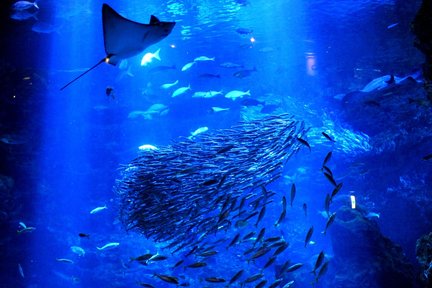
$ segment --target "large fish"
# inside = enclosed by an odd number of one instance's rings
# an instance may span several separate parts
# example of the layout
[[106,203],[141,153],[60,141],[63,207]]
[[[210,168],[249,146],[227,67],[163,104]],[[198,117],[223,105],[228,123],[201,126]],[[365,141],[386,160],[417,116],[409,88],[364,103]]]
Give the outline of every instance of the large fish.
[[103,30],[104,42],[106,56],[90,68],[68,83],[61,88],[62,90],[104,62],[114,65],[116,65],[123,60],[139,54],[148,47],[166,38],[171,32],[175,25],[175,22],[165,22],[161,21],[156,17],[151,15],[149,24],[144,24],[132,21],[122,16],[107,4],[103,4],[102,9]]

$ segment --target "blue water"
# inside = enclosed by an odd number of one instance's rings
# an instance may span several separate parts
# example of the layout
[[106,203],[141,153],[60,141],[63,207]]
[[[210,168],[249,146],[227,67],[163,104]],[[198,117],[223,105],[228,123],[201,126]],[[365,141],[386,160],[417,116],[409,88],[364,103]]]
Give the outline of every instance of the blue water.
[[[0,70],[1,110],[0,114],[1,188],[1,287],[143,287],[143,283],[158,287],[177,287],[158,278],[155,273],[177,277],[180,284],[191,287],[226,287],[228,283],[210,283],[204,279],[211,277],[224,278],[227,282],[241,269],[245,273],[229,287],[257,287],[262,280],[265,288],[281,278],[280,287],[293,280],[292,287],[421,287],[419,280],[425,268],[416,257],[416,240],[432,230],[431,162],[422,158],[432,153],[430,106],[424,92],[420,72],[423,56],[412,44],[415,39],[409,28],[422,1],[310,1],[294,0],[144,1],[113,2],[107,3],[126,18],[146,24],[153,14],[163,21],[175,21],[176,25],[170,35],[118,67],[104,63],[62,91],[61,87],[105,57],[100,1],[39,1],[33,17],[12,20],[12,0],[2,4]],[[169,243],[147,238],[137,230],[126,230],[119,213],[122,200],[115,187],[124,175],[122,168],[142,153],[138,147],[148,144],[161,148],[183,140],[200,127],[209,127],[205,134],[214,135],[239,123],[288,112],[309,129],[303,137],[312,148],[303,145],[284,165],[280,178],[266,187],[274,192],[263,219],[256,225],[257,215],[243,227],[232,227],[205,237],[217,253],[211,257],[186,256],[193,246],[174,253],[166,247]],[[266,227],[265,238],[282,237],[289,245],[269,267],[263,268],[275,249],[254,261],[245,252],[251,247],[252,239],[226,247],[238,233],[258,232]],[[328,164],[337,183],[344,183],[329,209],[337,216],[324,235],[329,215],[323,213],[325,198],[335,188],[323,174],[322,162],[331,150],[333,154]],[[407,80],[365,91],[366,84],[385,75],[411,78]],[[141,264],[130,259],[147,253],[164,255],[169,259]],[[329,269],[318,277],[311,273],[321,250]],[[140,65],[142,55],[159,49],[161,61],[155,59],[145,67]],[[234,101],[222,96],[233,90],[250,91],[251,95]],[[180,68],[200,56],[215,57],[213,61],[198,62],[185,72]],[[282,196],[288,199],[286,218],[280,226],[274,225],[282,212]],[[289,265],[303,263],[300,269],[278,275],[282,265],[289,260]],[[194,92],[221,91],[221,95],[206,99],[192,97]],[[149,115],[148,110],[153,104],[162,104],[165,112]],[[174,89],[189,86],[192,90],[173,98]],[[289,191],[294,182],[297,192],[291,208]],[[258,273],[263,274],[261,279],[245,284],[247,278]],[[112,242],[120,244],[107,251],[96,249]],[[305,236],[312,225],[315,231],[305,247]],[[198,261],[207,263],[204,268],[185,268]],[[86,251],[81,257],[70,249],[75,245]],[[170,89],[162,89],[161,84],[179,82]],[[190,239],[200,237],[192,231],[183,231]],[[356,198],[356,209],[351,208],[350,195]],[[212,112],[212,107],[230,108],[221,112]],[[102,206],[107,208],[93,214],[89,211]],[[227,62],[237,64],[237,68],[223,67]],[[402,274],[411,284],[396,280]],[[335,142],[327,140],[321,132],[331,135]],[[172,268],[180,259],[185,261],[178,268]],[[155,223],[157,229],[163,230],[162,223]],[[213,209],[218,216],[220,206]]]

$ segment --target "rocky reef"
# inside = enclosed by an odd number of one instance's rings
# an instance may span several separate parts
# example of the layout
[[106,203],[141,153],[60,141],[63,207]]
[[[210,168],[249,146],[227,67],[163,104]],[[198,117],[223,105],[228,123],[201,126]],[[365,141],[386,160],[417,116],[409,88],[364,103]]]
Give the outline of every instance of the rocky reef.
[[423,74],[425,81],[425,88],[427,92],[429,100],[432,100],[432,35],[431,31],[432,23],[432,2],[428,0],[424,0],[412,24],[412,31],[416,37],[415,39],[414,46],[420,50],[425,56],[425,61],[423,65]]
[[417,259],[422,267],[423,272],[420,277],[422,282],[425,286],[423,287],[432,287],[432,232],[427,235],[422,236],[421,238],[417,240],[416,247],[416,253]]
[[334,283],[329,283],[330,287],[350,288],[351,287],[385,287],[402,288],[416,287],[413,282],[414,276],[414,271],[412,266],[407,260],[403,252],[401,247],[394,243],[389,239],[383,236],[376,222],[365,217],[366,213],[360,209],[351,209],[347,207],[342,207],[337,212],[337,217],[330,234],[335,258],[331,260],[334,271],[334,275],[340,275],[331,280]]

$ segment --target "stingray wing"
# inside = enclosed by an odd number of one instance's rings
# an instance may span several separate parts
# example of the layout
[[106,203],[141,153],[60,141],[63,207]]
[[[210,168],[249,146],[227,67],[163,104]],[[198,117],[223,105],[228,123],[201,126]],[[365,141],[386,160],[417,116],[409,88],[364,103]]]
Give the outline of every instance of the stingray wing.
[[138,23],[127,19],[123,17],[119,14],[107,4],[103,4],[102,10],[104,43],[106,53],[109,58],[109,63],[114,65],[121,60],[138,54],[151,44],[147,45],[146,40],[147,36],[151,34],[151,25]]

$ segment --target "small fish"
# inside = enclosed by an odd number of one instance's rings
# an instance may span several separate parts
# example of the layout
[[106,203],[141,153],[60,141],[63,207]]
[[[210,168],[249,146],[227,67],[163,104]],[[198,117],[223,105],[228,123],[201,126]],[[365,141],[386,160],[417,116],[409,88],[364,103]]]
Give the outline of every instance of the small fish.
[[209,250],[211,251],[205,251],[197,255],[198,256],[203,257],[207,257],[212,256],[217,254],[218,252],[214,250]]
[[219,180],[213,179],[209,179],[211,180],[208,180],[202,183],[203,186],[208,186],[213,185],[219,182],[217,181]]
[[325,132],[322,132],[322,135],[331,142],[335,142],[335,141],[330,135]]
[[222,95],[222,91],[208,91],[204,92],[200,91],[198,91],[194,93],[192,97],[195,98],[212,98],[218,95]]
[[243,237],[242,240],[246,240],[251,238],[257,233],[254,231],[252,231],[250,232]]
[[297,270],[301,268],[304,265],[301,263],[295,263],[297,264],[292,265],[286,269],[286,272],[292,272]]
[[145,66],[151,63],[153,59],[157,59],[157,60],[161,61],[160,54],[160,48],[155,52],[153,53],[149,52],[144,55],[141,60],[141,66]]
[[262,278],[263,276],[264,278],[264,274],[260,273],[256,273],[258,274],[255,274],[247,278],[244,282],[245,283],[250,283]]
[[339,183],[333,190],[331,195],[331,199],[333,199],[341,189],[343,185],[343,183]]
[[197,262],[190,264],[185,267],[192,268],[199,268],[207,266],[207,263],[203,262]]
[[203,73],[198,76],[201,78],[206,78],[210,79],[214,78],[218,78],[218,79],[222,77],[218,74],[208,73]]
[[168,89],[178,84],[179,81],[177,79],[175,82],[171,83],[162,84],[160,87],[163,89]]
[[322,173],[324,174],[324,175],[332,185],[336,187],[337,185],[336,181],[335,180],[332,175],[327,173],[327,172]]
[[325,236],[327,231],[327,230],[334,221],[336,216],[336,213],[334,213],[330,215],[327,221],[325,229],[323,233]]
[[273,256],[277,256],[287,249],[289,245],[287,245],[289,244],[285,242],[285,243],[278,247],[273,254]]
[[329,214],[331,201],[332,201],[330,194],[327,194],[325,200],[324,207],[325,211],[327,214],[328,216]]
[[121,244],[117,242],[112,242],[110,243],[109,243],[101,247],[97,247],[97,248],[99,251],[108,249],[112,249],[117,247]]
[[259,242],[263,239],[265,232],[266,229],[264,228],[262,228],[259,233],[255,241],[255,244]]
[[237,233],[230,243],[227,248],[231,247],[232,246],[237,243],[238,243],[240,237],[240,233]]
[[311,226],[308,231],[305,238],[305,243],[304,247],[306,247],[310,240],[313,234],[314,228],[315,227]]
[[325,158],[322,165],[323,167],[326,166],[326,165],[330,160],[332,156],[332,151],[328,152],[328,153]]
[[61,27],[61,25],[57,24],[40,21],[39,21],[34,24],[33,25],[31,29],[34,32],[44,34],[49,34],[55,32],[59,33],[58,32]]
[[425,155],[422,159],[426,161],[431,160],[432,158],[432,152],[431,154]]
[[14,20],[21,21],[27,20],[31,18],[34,18],[34,20],[38,20],[39,19],[35,16],[38,14],[39,10],[32,11],[31,9],[29,10],[24,10],[20,11],[20,10],[15,11],[11,14],[10,18]]
[[78,246],[71,246],[70,248],[72,252],[76,254],[81,257],[84,256],[85,256],[85,250],[82,248]]
[[27,233],[32,232],[37,229],[34,227],[26,226],[28,227],[26,227],[22,229],[17,230],[17,234]]
[[183,259],[181,260],[180,260],[172,267],[175,268],[181,265],[184,261]]
[[156,288],[152,285],[147,283],[141,282],[137,282],[138,285],[143,287],[150,288]]
[[188,137],[192,138],[200,134],[208,131],[209,129],[208,127],[204,126],[205,127],[201,127],[197,129],[193,132],[192,131],[191,136]]
[[25,278],[24,274],[23,269],[20,263],[18,263],[18,271],[21,277],[24,278]]
[[138,149],[142,151],[154,151],[159,149],[155,146],[150,144],[145,144],[138,147]]
[[302,207],[305,215],[305,217],[307,217],[307,204],[305,203],[304,202]]
[[375,219],[373,218],[379,219],[380,217],[380,213],[372,212],[368,212],[370,213],[367,213],[364,217],[368,219]]
[[316,270],[320,267],[324,260],[325,256],[324,252],[322,251],[321,251],[318,256],[313,269],[312,272],[315,276],[316,272]]
[[194,252],[195,254],[195,252],[198,248],[198,247],[196,244],[191,250],[191,251],[186,254],[185,257],[187,257],[193,254]]
[[309,143],[305,140],[301,138],[297,137],[297,139],[300,143],[308,148],[309,148],[310,152],[311,151],[311,147]]
[[262,247],[264,248],[260,248],[255,254],[254,253],[250,259],[251,260],[253,260],[261,257],[268,253],[271,249],[272,248],[266,247]]
[[196,57],[194,60],[194,62],[203,61],[215,61],[215,57],[210,57],[212,58],[205,56],[198,56],[200,57]]
[[284,220],[286,216],[286,211],[287,210],[283,209],[278,219],[274,225],[277,226],[279,226]]
[[277,236],[275,237],[270,237],[264,240],[265,243],[269,243],[278,241],[282,240],[282,237],[281,236]]
[[268,288],[274,288],[279,287],[279,285],[283,280],[281,277],[280,279],[276,279]]
[[167,282],[168,283],[177,285],[179,284],[178,279],[177,277],[167,275],[159,274],[155,273],[154,276],[155,276],[162,280],[163,281]]
[[107,86],[105,92],[105,93],[107,97],[112,97],[110,98],[115,99],[115,95],[114,88],[110,86]]
[[285,242],[286,241],[282,239],[282,240],[277,241],[269,245],[268,247],[271,248],[284,246],[284,245],[289,243]]
[[277,276],[279,279],[281,275],[286,272],[286,271],[290,264],[290,260],[287,260],[280,268],[279,275],[277,275]]
[[289,288],[293,287],[294,283],[295,283],[293,279],[292,281],[289,282],[282,287],[283,288]]
[[218,66],[225,68],[243,68],[243,65],[238,64],[230,62],[226,62],[222,63]]
[[215,277],[207,277],[206,279],[205,277],[205,281],[212,283],[223,283],[227,281],[223,278]]
[[90,235],[85,233],[80,233],[77,235],[81,238],[90,238]]
[[[168,259],[168,257],[163,255],[157,254],[153,255],[150,259],[149,257],[148,261],[162,261]],[[115,245],[115,247],[117,246],[119,245]]]
[[173,92],[171,97],[173,97],[173,98],[183,94],[190,90],[191,90],[191,86],[189,85],[186,87],[181,87],[177,89]]
[[256,72],[257,70],[255,66],[253,69],[248,69],[237,71],[234,73],[233,74],[234,77],[242,79],[248,77],[252,75],[252,73]]
[[261,105],[264,106],[265,104],[265,102],[264,101],[260,101],[256,99],[251,98],[247,98],[240,101],[241,105],[244,106],[248,107]]
[[243,91],[237,90],[233,90],[229,92],[225,95],[225,98],[232,99],[232,100],[236,100],[237,98],[241,98],[246,95],[251,96],[250,91],[251,90]]
[[263,269],[265,269],[272,265],[275,261],[276,260],[276,256],[273,256],[269,258],[269,259],[264,266]]
[[260,211],[256,222],[255,225],[255,227],[258,227],[259,222],[261,221],[265,214],[266,210],[266,206],[263,206]]
[[235,31],[240,34],[242,35],[246,35],[254,33],[253,32],[253,30],[248,28],[237,28]]
[[255,251],[255,247],[253,247],[249,249],[244,252],[243,255],[247,255]]
[[182,72],[189,70],[192,66],[196,64],[196,62],[191,62],[186,64],[182,67],[181,71],[184,71]]
[[330,168],[326,166],[323,166],[322,169],[323,172],[328,174],[333,177],[333,174]]
[[319,270],[318,274],[315,279],[317,283],[319,279],[327,272],[328,268],[329,261],[326,262],[321,266],[320,272]]
[[73,264],[74,262],[75,261],[65,258],[56,258],[57,263],[58,262],[65,263]]
[[133,261],[144,262],[148,260],[155,255],[151,254],[152,253],[146,253],[148,254],[144,254],[136,257],[131,257],[130,260]]
[[95,214],[103,210],[107,209],[107,206],[105,205],[100,207],[95,208],[89,212],[91,213],[89,214]]
[[387,26],[387,29],[391,29],[397,26],[398,25],[400,24],[397,22],[392,24],[391,24]]
[[229,284],[232,284],[242,276],[244,272],[244,270],[241,270],[239,271],[230,279]]
[[38,5],[37,5],[36,1],[32,2],[28,1],[17,1],[12,5],[12,9],[16,11],[22,11],[34,8],[39,9]]
[[291,208],[293,206],[293,202],[295,198],[296,194],[296,186],[294,182],[291,187],[290,200],[290,204]]
[[229,108],[213,107],[212,108],[211,106],[211,111],[216,113],[218,112],[227,111],[231,109]]
[[221,148],[218,150],[217,150],[216,154],[221,154],[225,153],[229,151],[236,146],[232,144],[230,144],[226,146]]
[[267,284],[267,280],[263,280],[259,282],[255,287],[256,288],[262,288]]

